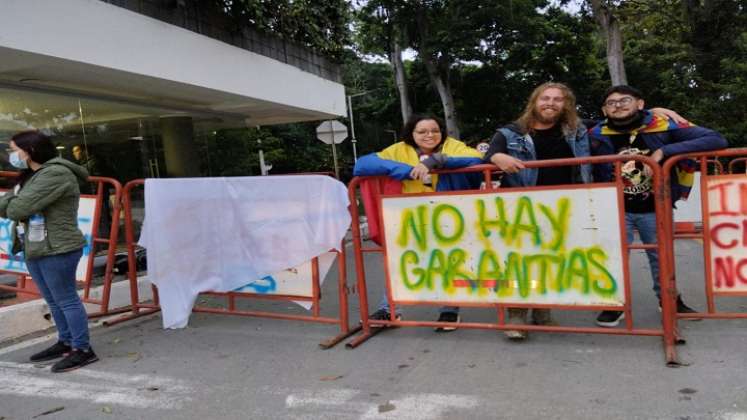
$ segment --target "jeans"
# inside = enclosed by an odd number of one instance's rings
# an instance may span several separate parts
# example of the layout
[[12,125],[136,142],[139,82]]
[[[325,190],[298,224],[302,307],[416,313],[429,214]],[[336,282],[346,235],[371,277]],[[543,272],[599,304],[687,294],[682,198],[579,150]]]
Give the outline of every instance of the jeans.
[[[378,306],[377,310],[384,310],[388,313],[390,309],[388,300],[386,294],[383,294]],[[452,312],[459,313],[460,308],[456,306],[443,306],[439,309],[439,313]]]
[[[644,244],[657,244],[657,230],[656,217],[655,213],[631,213],[625,212],[625,223],[627,240],[628,244],[632,243],[634,239],[633,229],[637,230],[641,239]],[[657,296],[660,297],[659,264],[659,258],[657,250],[653,249],[646,249],[645,251],[648,257],[653,284],[653,289]]]
[[62,254],[54,255],[26,261],[28,269],[37,287],[48,305],[57,328],[59,341],[71,345],[74,349],[86,350],[90,349],[87,313],[76,290],[75,274],[78,263],[82,255],[82,249]]

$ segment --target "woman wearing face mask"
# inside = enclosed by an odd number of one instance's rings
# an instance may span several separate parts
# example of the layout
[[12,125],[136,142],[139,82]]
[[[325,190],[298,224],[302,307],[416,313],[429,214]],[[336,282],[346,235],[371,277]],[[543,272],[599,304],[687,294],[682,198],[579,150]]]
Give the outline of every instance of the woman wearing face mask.
[[[437,175],[429,173],[435,169],[451,169],[465,167],[482,163],[482,154],[458,140],[447,136],[445,125],[442,120],[434,116],[413,114],[401,130],[402,141],[388,147],[382,151],[361,157],[356,163],[354,170],[354,176],[364,176],[385,175],[402,183],[397,193],[415,193],[456,190],[473,189],[478,187],[483,176],[479,173],[462,173]],[[458,307],[445,306],[440,308],[438,322],[451,322],[452,326],[435,328],[439,332],[455,331],[460,320]],[[388,300],[384,294],[377,309],[369,318],[378,320],[391,320]],[[376,215],[369,215],[369,229]],[[396,319],[400,319],[402,315],[396,314]]]
[[0,215],[15,222],[11,233],[13,241],[12,254],[23,251],[28,270],[40,292],[48,305],[58,331],[58,342],[46,349],[29,357],[32,362],[47,361],[65,357],[52,366],[52,372],[66,372],[99,360],[90,346],[87,314],[76,290],[76,269],[86,242],[77,225],[77,215],[80,195],[79,182],[87,180],[88,174],[85,168],[58,157],[56,149],[49,137],[37,131],[25,131],[14,135],[9,143],[10,149],[9,162],[21,171],[16,188],[0,198]]

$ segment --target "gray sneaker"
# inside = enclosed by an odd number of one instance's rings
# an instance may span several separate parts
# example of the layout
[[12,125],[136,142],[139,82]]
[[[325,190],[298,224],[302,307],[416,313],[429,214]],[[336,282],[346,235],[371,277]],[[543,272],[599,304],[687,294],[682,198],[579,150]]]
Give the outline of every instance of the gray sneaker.
[[[528,310],[523,308],[519,309],[515,308],[511,308],[507,310],[509,316],[507,322],[508,324],[523,325],[527,325],[527,316]],[[525,339],[529,336],[527,331],[511,330],[505,330],[504,333],[510,340],[520,341]]]

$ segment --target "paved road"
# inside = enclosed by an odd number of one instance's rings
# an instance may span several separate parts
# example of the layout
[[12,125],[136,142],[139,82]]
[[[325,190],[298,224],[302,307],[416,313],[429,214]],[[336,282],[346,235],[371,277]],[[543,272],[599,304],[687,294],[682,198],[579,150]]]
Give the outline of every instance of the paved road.
[[[196,314],[186,330],[163,331],[158,315],[115,327],[93,329],[93,341],[101,362],[68,374],[50,374],[47,366],[26,363],[28,355],[50,343],[41,337],[0,348],[0,419],[346,419],[601,419],[747,419],[747,329],[744,321],[708,321],[680,323],[688,344],[678,348],[684,367],[666,368],[659,338],[534,333],[527,342],[519,344],[505,341],[499,332],[464,330],[438,335],[428,328],[388,330],[353,351],[340,346],[326,351],[317,348],[318,341],[335,334],[335,327],[276,320]],[[702,258],[698,258],[699,244],[686,241],[678,246],[680,288],[690,304],[702,308]],[[636,325],[654,326],[659,320],[644,257],[638,252],[632,263],[636,281],[633,293]],[[556,315],[563,324],[590,325],[595,315],[587,311]],[[408,308],[404,315],[409,319],[434,319],[434,308]],[[464,319],[489,321],[495,314],[489,309],[464,310]],[[285,302],[264,302],[250,306],[302,313],[299,308]],[[335,277],[330,275],[324,287],[325,296],[334,296]],[[730,301],[725,308],[746,310],[747,301]],[[381,270],[373,263],[370,275],[381,278]],[[371,297],[379,297],[380,287],[372,287]],[[333,305],[323,312],[334,313]]]

